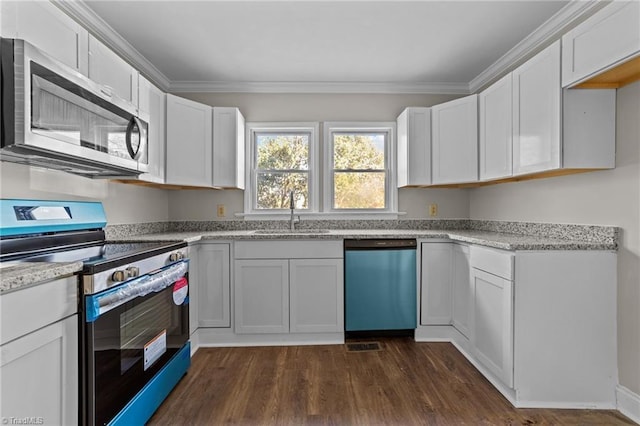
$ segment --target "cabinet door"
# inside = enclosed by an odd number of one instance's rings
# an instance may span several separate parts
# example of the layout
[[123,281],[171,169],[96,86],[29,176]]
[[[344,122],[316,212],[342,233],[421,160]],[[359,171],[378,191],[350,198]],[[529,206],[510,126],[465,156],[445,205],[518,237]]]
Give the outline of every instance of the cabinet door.
[[432,107],[432,184],[442,184],[472,182],[478,180],[478,119],[477,115],[478,107],[477,95],[472,95]]
[[344,285],[343,259],[291,259],[290,264],[290,332],[310,333],[317,332],[344,332]]
[[398,187],[417,185],[431,185],[431,109],[412,107],[404,110],[397,120],[397,151],[398,155],[397,166],[397,183]]
[[562,86],[567,87],[608,68],[640,54],[640,2],[636,1],[628,2],[613,2],[564,35],[562,39]]
[[0,347],[0,411],[0,417],[7,419],[35,418],[44,420],[45,424],[74,425],[79,423],[78,414],[78,316],[74,315],[52,324],[17,339]]
[[471,339],[476,358],[498,378],[509,387],[513,387],[513,282],[496,276],[477,269],[473,268],[472,276],[473,288],[472,321]]
[[152,84],[145,77],[139,76],[139,107],[140,113],[149,116],[148,142],[148,172],[138,176],[142,180],[158,183],[164,183],[165,177],[165,148],[166,140],[165,129],[166,97],[165,93]]
[[517,175],[556,169],[561,166],[561,97],[562,93],[560,82],[560,42],[558,41],[515,70],[513,74],[513,104],[514,108],[513,133],[513,174]]
[[230,327],[230,250],[228,244],[202,244],[198,247],[197,258],[197,278],[198,296],[197,305],[198,307],[198,327]]
[[452,290],[451,286],[452,274],[452,243],[423,243],[421,253],[421,325],[447,325],[451,324],[452,316]]
[[245,160],[244,153],[245,143],[244,118],[237,108],[233,108],[213,107],[213,186],[228,188],[244,189],[244,168]]
[[208,187],[212,186],[212,107],[168,94],[167,99],[166,175],[166,184]]
[[24,39],[64,64],[86,75],[88,71],[88,32],[80,25],[49,1],[1,1],[0,6],[0,25],[2,37]]
[[480,180],[504,178],[512,175],[512,75],[509,74],[479,94],[479,110],[480,114],[479,133],[479,148]]
[[104,86],[103,90],[105,94],[118,97],[138,107],[138,71],[105,45],[90,34],[89,39],[89,70],[88,75],[90,79]]
[[234,269],[235,293],[235,332],[239,334],[258,333],[289,333],[289,260],[236,260]]
[[462,245],[454,244],[452,250],[453,263],[452,270],[452,297],[453,301],[452,316],[452,323],[455,328],[466,337],[469,338],[469,321],[470,303],[472,291],[471,285],[469,255],[469,247]]

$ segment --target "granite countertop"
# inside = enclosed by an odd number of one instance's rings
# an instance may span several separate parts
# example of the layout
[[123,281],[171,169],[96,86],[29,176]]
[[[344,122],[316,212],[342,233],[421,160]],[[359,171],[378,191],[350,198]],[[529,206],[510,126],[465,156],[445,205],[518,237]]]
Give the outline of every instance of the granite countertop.
[[532,236],[484,231],[462,230],[350,230],[340,229],[327,231],[307,230],[300,230],[290,233],[285,230],[280,230],[275,233],[261,233],[262,231],[247,230],[227,231],[198,231],[157,233],[123,236],[113,239],[115,241],[185,241],[189,243],[210,240],[296,240],[301,239],[318,240],[385,238],[449,239],[455,241],[469,243],[506,250],[617,250],[616,245],[608,242],[590,241]]
[[[142,242],[146,241],[167,242],[183,241],[190,243],[201,241],[220,241],[247,240],[258,241],[281,240],[328,240],[390,238],[445,239],[500,249],[517,251],[536,250],[617,250],[617,241],[615,228],[611,228],[603,234],[593,233],[591,227],[578,226],[577,233],[574,225],[549,225],[527,224],[523,225],[507,223],[504,230],[525,229],[530,233],[524,234],[489,230],[449,229],[299,229],[292,233],[284,229],[236,230],[232,229],[212,230],[205,229],[178,231],[174,230],[154,232],[153,228],[145,226],[128,225],[107,239],[111,242]],[[11,262],[0,267],[0,293],[11,291],[38,283],[52,280],[79,272],[82,268],[82,262],[62,263],[27,263],[15,263]],[[553,229],[554,233],[544,236],[549,227]]]
[[16,263],[11,263],[7,266],[3,265],[0,271],[0,294],[38,283],[53,280],[74,274],[82,270],[83,262],[77,262],[55,263],[49,262],[21,262]]

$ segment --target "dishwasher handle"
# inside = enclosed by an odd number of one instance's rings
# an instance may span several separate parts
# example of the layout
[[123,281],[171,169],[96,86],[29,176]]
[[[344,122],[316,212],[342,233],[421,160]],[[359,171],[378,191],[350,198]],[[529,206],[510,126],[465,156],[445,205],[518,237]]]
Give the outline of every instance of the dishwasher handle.
[[344,249],[347,250],[415,250],[417,247],[416,239],[344,239]]

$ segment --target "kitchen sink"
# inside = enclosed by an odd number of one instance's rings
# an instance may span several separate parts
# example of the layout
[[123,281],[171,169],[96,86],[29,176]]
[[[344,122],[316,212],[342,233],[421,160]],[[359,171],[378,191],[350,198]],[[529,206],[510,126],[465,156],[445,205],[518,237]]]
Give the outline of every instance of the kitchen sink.
[[267,229],[265,230],[257,230],[253,232],[254,234],[267,235],[277,235],[298,234],[323,234],[331,232],[326,229],[297,229],[293,230],[287,229]]

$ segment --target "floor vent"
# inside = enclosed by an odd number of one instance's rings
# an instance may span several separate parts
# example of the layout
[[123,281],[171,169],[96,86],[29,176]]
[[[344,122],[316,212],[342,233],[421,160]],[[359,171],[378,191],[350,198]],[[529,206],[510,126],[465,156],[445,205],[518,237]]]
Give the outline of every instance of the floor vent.
[[379,342],[355,342],[346,344],[347,352],[364,352],[381,351],[382,348]]

